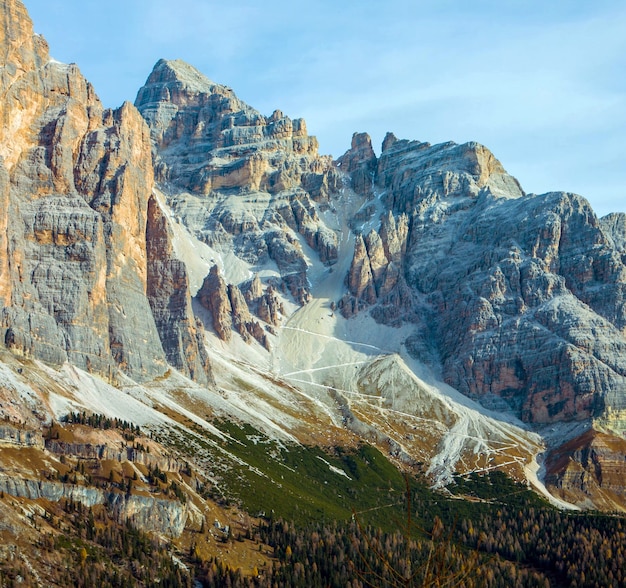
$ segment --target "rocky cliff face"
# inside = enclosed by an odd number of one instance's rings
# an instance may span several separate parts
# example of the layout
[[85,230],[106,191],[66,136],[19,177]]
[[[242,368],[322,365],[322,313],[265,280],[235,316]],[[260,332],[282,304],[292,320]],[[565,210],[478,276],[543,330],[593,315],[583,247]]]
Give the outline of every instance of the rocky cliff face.
[[276,291],[272,284],[269,284],[264,291],[261,281],[257,274],[253,279],[243,285],[244,298],[249,309],[268,325],[276,326],[280,324],[282,316],[285,314],[284,306],[277,295]]
[[163,214],[155,196],[151,196],[148,202],[147,221],[147,256],[148,260],[147,295],[161,341],[169,364],[177,368],[180,372],[201,383],[206,384],[213,381],[211,370],[204,342],[204,329],[202,323],[195,318],[192,308],[189,281],[185,264],[174,256],[170,229],[166,218]]
[[40,449],[44,449],[44,440],[42,435],[34,431],[21,429],[8,425],[2,425],[0,428],[0,446],[34,447]]
[[617,251],[622,254],[622,260],[624,260],[624,256],[626,253],[626,213],[612,213],[600,219],[601,226],[607,237],[612,240],[613,245]]
[[357,235],[354,255],[347,279],[348,292],[339,304],[344,315],[349,318],[368,305],[377,305],[371,311],[377,319],[391,324],[398,324],[400,319],[409,317],[412,313],[414,300],[404,278],[404,264],[406,252],[408,232],[408,218],[405,213],[395,217],[390,211],[382,217],[379,230],[371,230],[365,237]]
[[[210,312],[214,329],[219,338],[225,341],[230,341],[233,329],[248,343],[253,339],[265,347],[269,349],[269,344],[265,331],[258,321],[253,318],[246,299],[236,284],[227,284],[221,275],[218,266],[214,264],[197,295],[200,304]],[[267,300],[271,303],[274,299],[269,292],[263,295],[261,291],[257,298],[249,298],[251,303],[256,303],[258,308],[264,315],[266,322],[271,323],[276,314],[271,314],[271,308]],[[255,289],[253,296],[257,294],[256,290],[261,286],[257,283],[247,293]]]
[[626,406],[626,354],[626,269],[620,247],[624,225],[620,214],[601,223],[583,198],[565,193],[526,196],[489,151],[475,143],[434,145],[400,140],[388,135],[377,168],[376,185],[390,212],[383,215],[379,229],[357,239],[352,265],[347,278],[348,294],[343,301],[343,313],[349,315],[366,306],[378,321],[394,324],[400,319],[416,323],[416,333],[406,343],[417,357],[439,366],[446,381],[462,392],[491,406],[509,407],[527,421],[540,422],[611,417],[614,429],[621,430]]
[[153,531],[178,537],[183,531],[189,515],[187,507],[178,501],[158,499],[152,497],[129,495],[113,492],[107,492],[97,488],[89,488],[56,482],[20,479],[0,475],[0,491],[9,495],[33,500],[44,499],[55,502],[65,499],[69,501],[78,502],[85,506],[90,507],[99,504],[104,504],[119,522],[124,522],[128,521],[139,528],[148,531]]
[[333,263],[337,255],[337,236],[321,221],[318,211],[328,205],[330,194],[340,186],[340,176],[329,157],[318,156],[316,139],[308,135],[303,119],[292,120],[277,111],[267,118],[239,100],[231,89],[214,83],[185,62],[160,60],[139,93],[135,104],[148,123],[155,147],[154,156],[157,181],[169,195],[168,204],[199,239],[219,250],[234,250],[238,257],[251,264],[266,265],[275,263],[289,292],[299,304],[310,300],[304,245],[312,247],[323,262]]
[[[1,121],[3,130],[0,142],[0,296],[4,304],[0,318],[2,342],[12,350],[59,365],[65,361],[113,379],[117,368],[136,379],[148,379],[165,372],[167,358],[187,373],[202,373],[201,366],[185,367],[170,349],[173,335],[163,335],[169,347],[164,354],[147,295],[149,276],[146,236],[149,198],[154,184],[149,131],[138,111],[129,103],[114,111],[103,109],[95,93],[76,66],[51,61],[45,40],[32,32],[32,24],[21,1],[6,0],[0,10]],[[190,354],[198,356],[197,342],[182,342],[181,347],[194,347]]]
[[624,470],[626,466],[626,442],[622,439],[590,430],[549,453],[545,464],[546,470],[546,484],[556,494],[567,500],[581,504],[590,504],[597,508],[608,510],[623,510],[626,505],[626,498],[624,492]]
[[[52,454],[91,460],[111,460],[119,462],[130,462],[144,465],[150,469],[159,469],[163,471],[180,473],[186,468],[186,464],[172,457],[160,455],[155,455],[128,446],[121,448],[105,444],[83,443],[61,441],[54,439],[45,439],[45,446],[42,438],[41,445],[33,443],[31,444],[45,449]],[[26,443],[21,442],[28,445],[28,437]],[[34,439],[32,433],[30,437]]]

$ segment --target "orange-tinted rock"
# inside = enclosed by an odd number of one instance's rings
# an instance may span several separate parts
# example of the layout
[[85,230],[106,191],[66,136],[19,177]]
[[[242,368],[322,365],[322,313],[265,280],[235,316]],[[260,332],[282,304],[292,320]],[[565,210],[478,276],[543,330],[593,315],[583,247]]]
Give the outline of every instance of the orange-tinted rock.
[[603,510],[624,510],[626,506],[626,478],[624,474],[626,467],[626,440],[611,436],[591,429],[580,436],[555,449],[551,450],[545,462],[546,473],[545,480],[547,486],[552,492],[566,500]]
[[0,15],[0,88],[4,94],[0,106],[0,119],[3,130],[0,139],[0,297],[4,305],[0,319],[2,342],[13,351],[57,364],[67,362],[113,379],[118,368],[139,381],[160,375],[168,368],[147,296],[147,270],[146,234],[147,204],[154,183],[149,130],[138,111],[128,103],[116,110],[104,110],[91,85],[83,78],[77,66],[61,64],[50,59],[46,42],[32,31],[32,24],[21,1],[9,0],[3,3]]

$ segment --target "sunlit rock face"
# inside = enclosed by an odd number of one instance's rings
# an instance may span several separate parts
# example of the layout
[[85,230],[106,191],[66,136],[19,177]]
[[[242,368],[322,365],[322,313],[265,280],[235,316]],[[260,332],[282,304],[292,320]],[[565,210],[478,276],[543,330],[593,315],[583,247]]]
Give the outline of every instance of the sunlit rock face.
[[113,379],[119,370],[139,381],[161,375],[167,368],[167,361],[146,294],[148,286],[148,259],[146,239],[148,202],[154,183],[149,129],[140,114],[129,102],[116,110],[104,110],[91,85],[84,79],[76,65],[65,65],[50,59],[46,42],[32,31],[32,23],[21,1],[3,1],[0,17],[0,86],[4,95],[0,105],[0,242],[1,342],[15,352],[58,364],[67,362]]
[[[388,134],[377,164],[376,188],[388,210],[381,218],[379,227],[356,239],[353,262],[346,280],[348,292],[341,304],[345,316],[367,309],[378,321],[393,325],[400,321],[416,323],[416,333],[407,340],[407,348],[416,356],[436,366],[450,385],[490,406],[510,409],[527,421],[545,423],[566,420],[600,419],[615,430],[623,430],[626,401],[626,276],[624,249],[624,215],[612,215],[600,221],[583,198],[567,193],[527,195],[487,149],[475,143],[434,145],[399,140]],[[355,161],[362,147],[353,142],[352,150],[342,160]]]
[[626,465],[626,443],[624,439],[590,430],[571,440],[549,453],[546,462],[546,484],[553,493],[568,501],[609,511],[623,511],[626,506],[626,484],[624,476]]

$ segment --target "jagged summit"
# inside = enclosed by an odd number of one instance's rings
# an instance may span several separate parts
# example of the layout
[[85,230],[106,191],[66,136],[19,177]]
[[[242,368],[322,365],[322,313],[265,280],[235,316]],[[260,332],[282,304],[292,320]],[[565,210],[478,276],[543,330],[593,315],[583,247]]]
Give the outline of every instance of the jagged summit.
[[209,109],[220,111],[238,112],[253,110],[239,100],[230,89],[213,82],[195,68],[181,60],[169,60],[161,59],[156,63],[145,84],[138,92],[135,104],[149,123],[151,127],[153,139],[163,148],[163,141],[172,140],[163,136],[170,122],[181,108],[194,113]]
[[[294,187],[309,167],[320,168],[316,139],[307,135],[305,122],[301,119],[292,120],[277,110],[268,118],[239,99],[230,88],[212,82],[193,67],[180,60],[172,61],[160,60],[138,93],[135,104],[150,126],[152,137],[159,149],[157,171],[159,181],[174,183],[181,188],[206,194],[213,190],[251,184],[253,189],[274,191]],[[315,161],[303,161],[303,166],[294,155]]]
[[[500,198],[519,198],[525,194],[518,181],[506,171],[500,162],[488,148],[476,142],[460,144],[449,142],[432,145],[427,142],[399,139],[392,133],[387,133],[383,141],[381,155],[377,158],[371,144],[371,139],[367,133],[354,133],[350,149],[337,159],[336,164],[340,169],[350,175],[353,189],[362,194],[372,194],[374,182],[394,193],[393,208],[401,212],[408,211],[420,206],[435,194],[437,198],[459,195],[477,196],[482,190]],[[400,177],[395,173],[401,169]],[[402,200],[401,204],[395,200]]]
[[147,81],[146,86],[155,86],[160,84],[169,85],[176,84],[186,89],[187,91],[196,93],[209,92],[214,88],[224,88],[224,86],[219,86],[213,82],[205,75],[193,66],[182,60],[178,59],[172,60],[160,59],[155,65]]
[[319,156],[317,140],[307,134],[306,125],[303,119],[291,119],[278,110],[267,117],[237,98],[229,88],[211,82],[185,62],[160,60],[137,96],[136,105],[149,125],[154,145],[155,177],[168,198],[168,203],[185,222],[194,235],[210,247],[233,250],[244,263],[278,267],[283,285],[300,304],[310,298],[304,247],[312,247],[323,262],[331,262],[336,258],[337,236],[321,222],[316,203],[326,203],[340,178],[329,157]]

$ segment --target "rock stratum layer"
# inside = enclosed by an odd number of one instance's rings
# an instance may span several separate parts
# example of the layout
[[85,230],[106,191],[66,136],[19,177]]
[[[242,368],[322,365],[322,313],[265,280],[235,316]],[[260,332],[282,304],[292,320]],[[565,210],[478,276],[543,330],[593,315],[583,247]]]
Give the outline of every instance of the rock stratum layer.
[[626,466],[626,440],[590,430],[551,452],[546,462],[546,483],[552,492],[569,501],[611,511],[625,510],[626,498],[624,492],[624,470]]

